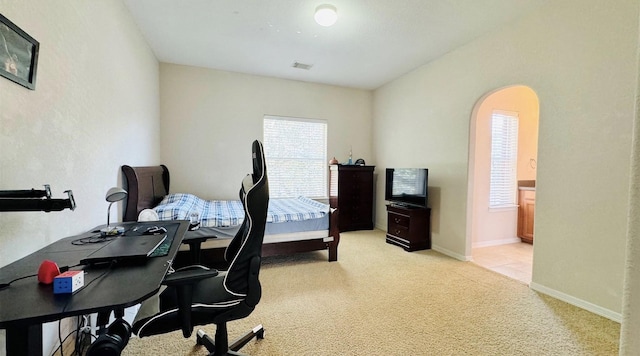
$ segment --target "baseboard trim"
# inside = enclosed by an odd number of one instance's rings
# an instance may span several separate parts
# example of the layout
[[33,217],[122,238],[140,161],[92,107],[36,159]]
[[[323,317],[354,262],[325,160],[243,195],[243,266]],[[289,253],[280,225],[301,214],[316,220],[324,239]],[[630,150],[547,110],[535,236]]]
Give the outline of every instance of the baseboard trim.
[[616,322],[621,323],[622,321],[622,316],[621,314],[580,299],[559,291],[531,281],[530,288],[533,290],[563,301],[575,306],[586,310]]
[[441,246],[432,245],[432,250],[433,250],[448,256],[461,261],[471,261],[471,256],[464,256],[444,248],[440,247]]
[[472,243],[472,248],[480,248],[485,247],[496,246],[521,242],[521,238],[514,237],[512,238],[503,239],[484,241]]

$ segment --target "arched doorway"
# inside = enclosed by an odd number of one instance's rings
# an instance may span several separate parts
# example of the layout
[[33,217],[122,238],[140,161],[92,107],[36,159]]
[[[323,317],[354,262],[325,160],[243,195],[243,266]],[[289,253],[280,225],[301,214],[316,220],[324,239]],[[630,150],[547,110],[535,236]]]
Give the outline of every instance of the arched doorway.
[[[475,105],[470,122],[469,183],[467,214],[467,250],[477,264],[530,284],[533,255],[533,245],[523,244],[518,236],[518,193],[527,189],[529,195],[535,196],[535,187],[537,164],[539,108],[538,96],[530,87],[519,85],[514,85],[487,93]],[[492,155],[492,118],[500,113],[505,113],[517,117],[517,156],[514,175],[517,182],[512,188],[516,198],[513,205],[491,206],[489,200],[490,195]]]

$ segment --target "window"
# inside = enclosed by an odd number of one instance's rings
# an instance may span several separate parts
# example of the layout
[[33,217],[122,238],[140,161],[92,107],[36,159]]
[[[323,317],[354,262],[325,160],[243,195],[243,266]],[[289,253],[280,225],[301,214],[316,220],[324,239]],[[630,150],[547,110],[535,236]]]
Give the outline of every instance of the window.
[[489,201],[490,208],[495,208],[512,207],[516,205],[517,179],[517,156],[518,134],[518,114],[513,112],[494,111],[492,115],[491,124],[491,133],[492,137],[491,146],[490,196]]
[[327,196],[327,124],[326,120],[316,120],[285,117],[270,116],[264,115],[264,134],[263,144],[269,182],[270,196],[274,198],[305,196],[319,198]]

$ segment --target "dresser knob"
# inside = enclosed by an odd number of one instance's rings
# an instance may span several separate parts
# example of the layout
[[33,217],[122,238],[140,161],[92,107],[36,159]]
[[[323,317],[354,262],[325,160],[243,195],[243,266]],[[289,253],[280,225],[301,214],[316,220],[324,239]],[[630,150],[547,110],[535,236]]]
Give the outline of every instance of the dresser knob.
[[395,223],[399,223],[401,220],[402,219],[396,218],[394,218]]

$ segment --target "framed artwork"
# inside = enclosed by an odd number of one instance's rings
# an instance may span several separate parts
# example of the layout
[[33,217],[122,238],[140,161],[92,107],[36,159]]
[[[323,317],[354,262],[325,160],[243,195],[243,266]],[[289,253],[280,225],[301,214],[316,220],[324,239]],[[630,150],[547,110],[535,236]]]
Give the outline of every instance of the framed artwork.
[[39,42],[30,36],[2,15],[0,13],[0,75],[32,90],[35,90],[35,83],[39,46]]

